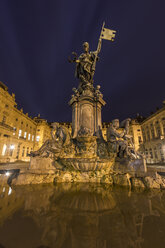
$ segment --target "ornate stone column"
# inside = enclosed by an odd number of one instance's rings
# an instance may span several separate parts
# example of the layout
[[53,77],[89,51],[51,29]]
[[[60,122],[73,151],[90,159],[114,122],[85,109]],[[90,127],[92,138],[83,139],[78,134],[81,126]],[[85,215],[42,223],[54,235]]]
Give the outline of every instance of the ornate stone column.
[[101,86],[97,86],[96,89],[91,85],[87,84],[83,86],[81,86],[77,89],[73,88],[74,94],[69,102],[69,105],[72,106],[72,132],[73,138],[76,138],[79,132],[80,137],[80,131],[84,130],[84,132],[88,132],[91,136],[94,135],[99,135],[99,131],[102,129],[101,110],[102,106],[106,104],[104,100],[103,101],[103,96],[99,90]]

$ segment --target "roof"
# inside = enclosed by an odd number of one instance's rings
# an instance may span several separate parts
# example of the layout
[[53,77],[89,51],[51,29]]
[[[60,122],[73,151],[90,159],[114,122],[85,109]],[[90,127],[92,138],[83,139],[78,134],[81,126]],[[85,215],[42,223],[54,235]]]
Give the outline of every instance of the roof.
[[1,80],[0,83],[0,87],[4,89],[6,92],[8,89],[8,88]]

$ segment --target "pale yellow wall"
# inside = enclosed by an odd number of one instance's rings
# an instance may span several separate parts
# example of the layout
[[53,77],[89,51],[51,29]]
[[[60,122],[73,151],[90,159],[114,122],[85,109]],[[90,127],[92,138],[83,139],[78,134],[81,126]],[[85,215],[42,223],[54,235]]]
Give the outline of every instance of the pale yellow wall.
[[[17,105],[15,101],[15,95],[8,92],[7,88],[3,87],[0,81],[0,163],[5,162],[13,162],[17,160],[29,161],[30,158],[27,156],[27,152],[30,153],[30,151],[36,150],[40,148],[46,140],[52,138],[50,133],[51,129],[49,125],[46,120],[36,117],[33,119],[28,116],[28,114],[24,114],[22,109],[20,110],[17,109]],[[140,124],[134,120],[131,123],[129,133],[132,135],[136,150],[138,150],[141,146],[145,150],[146,158],[148,163],[156,163],[165,162],[165,104],[163,108],[158,111],[145,120]],[[102,131],[104,139],[107,140],[107,129],[110,125],[110,121],[109,123],[102,123]],[[70,134],[72,130],[71,123],[59,123],[65,126],[70,129]],[[4,145],[7,147],[6,152],[3,156],[2,154]],[[23,130],[21,136],[19,134],[19,130]],[[39,137],[39,140],[37,141],[36,137]],[[25,139],[25,132],[27,133]],[[30,133],[30,139],[28,138]]]
[[148,118],[144,121],[143,122],[141,126],[144,140],[144,148],[146,156],[146,158],[148,163],[158,163],[165,162],[165,105],[164,107]]
[[35,119],[37,123],[36,132],[34,147],[34,150],[38,150],[44,143],[47,140],[51,138],[51,129],[46,120],[39,118],[34,118],[34,121]]
[[[40,129],[40,124],[26,114],[23,113],[23,109],[19,110],[17,109],[17,105],[15,101],[15,94],[10,95],[8,91],[3,88],[0,83],[0,163],[5,162],[13,162],[17,160],[29,161],[30,157],[26,154],[40,147],[46,139],[50,137],[50,127],[44,119],[44,123]],[[39,142],[36,142],[36,132],[41,137]],[[4,145],[7,147],[6,151],[4,155],[2,154]],[[38,128],[42,131],[37,132]],[[19,134],[21,129],[21,136]],[[26,131],[26,137],[24,136]]]
[[143,138],[141,129],[141,125],[135,120],[132,120],[130,126],[129,130],[129,134],[132,135],[133,141],[135,148],[136,151],[138,151],[140,147],[140,146],[143,142]]

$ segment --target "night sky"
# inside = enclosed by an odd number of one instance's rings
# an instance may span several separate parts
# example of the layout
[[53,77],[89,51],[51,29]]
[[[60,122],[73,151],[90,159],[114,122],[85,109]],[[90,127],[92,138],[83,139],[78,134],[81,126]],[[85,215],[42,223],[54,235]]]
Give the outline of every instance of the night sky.
[[109,121],[117,117],[121,120],[128,117],[134,117],[137,112],[145,116],[149,115],[151,111],[155,111],[157,106],[161,107],[163,99],[165,101],[165,0],[65,0],[0,0],[0,80],[8,86],[10,94],[13,91],[16,95],[16,101],[19,107],[23,107],[25,113],[27,112],[33,117],[40,113],[42,117],[51,122],[56,121],[62,122],[71,121],[72,114],[68,102],[72,93],[72,88],[78,86],[78,81],[74,76],[75,64],[68,63],[68,58],[74,50],[78,54],[82,53],[82,43],[87,40],[90,45],[90,50],[96,50],[99,37],[103,21],[105,21],[105,27],[118,31],[114,42],[103,40],[100,58],[96,66],[95,81],[94,85],[101,84],[101,91],[107,104],[103,107],[102,114],[103,121]]

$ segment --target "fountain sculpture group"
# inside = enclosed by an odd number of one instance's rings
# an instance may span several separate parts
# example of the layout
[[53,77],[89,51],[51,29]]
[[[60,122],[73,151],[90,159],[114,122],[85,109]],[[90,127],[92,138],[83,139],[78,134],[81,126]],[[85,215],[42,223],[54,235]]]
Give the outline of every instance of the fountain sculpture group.
[[105,103],[103,99],[103,95],[100,91],[100,85],[94,86],[94,76],[96,64],[101,47],[102,39],[113,40],[116,31],[106,29],[103,24],[98,44],[97,50],[93,52],[89,52],[89,45],[86,41],[83,45],[84,52],[79,57],[73,51],[73,58],[68,61],[76,63],[76,68],[75,75],[79,82],[78,88],[73,88],[73,92],[69,104],[72,108],[72,134],[67,127],[57,123],[52,123],[51,139],[47,140],[39,150],[31,153],[30,165],[27,171],[21,171],[17,178],[12,179],[12,185],[58,182],[84,182],[107,183],[111,185],[120,185],[132,188],[140,187],[143,188],[165,188],[165,179],[156,173],[148,173],[146,169],[145,159],[142,154],[135,150],[132,138],[129,134],[130,119],[128,118],[120,123],[118,119],[114,119],[107,130],[106,141],[102,134],[102,129],[101,110]]
[[[89,52],[89,46],[88,42],[84,42],[83,45],[84,52],[78,57],[76,53],[73,51],[74,59],[69,58],[69,62],[75,62],[76,64],[75,76],[79,79],[79,83],[78,88],[73,88],[73,94],[68,104],[72,107],[72,135],[67,128],[57,123],[52,123],[51,139],[46,141],[40,149],[31,154],[32,158],[31,159],[30,170],[44,172],[49,170],[64,171],[84,172],[88,173],[97,171],[108,172],[121,169],[125,171],[133,171],[138,170],[145,171],[145,163],[142,155],[138,154],[135,150],[132,138],[128,133],[131,119],[128,118],[120,123],[118,119],[113,120],[111,125],[107,131],[107,140],[103,139],[102,131],[101,108],[105,105],[105,101],[103,99],[103,95],[100,91],[100,86],[93,87],[93,79],[98,55],[101,49],[102,38],[112,40],[114,36],[114,31],[107,29],[103,26],[98,44],[97,50],[93,52]],[[104,32],[109,30],[109,36]]]

